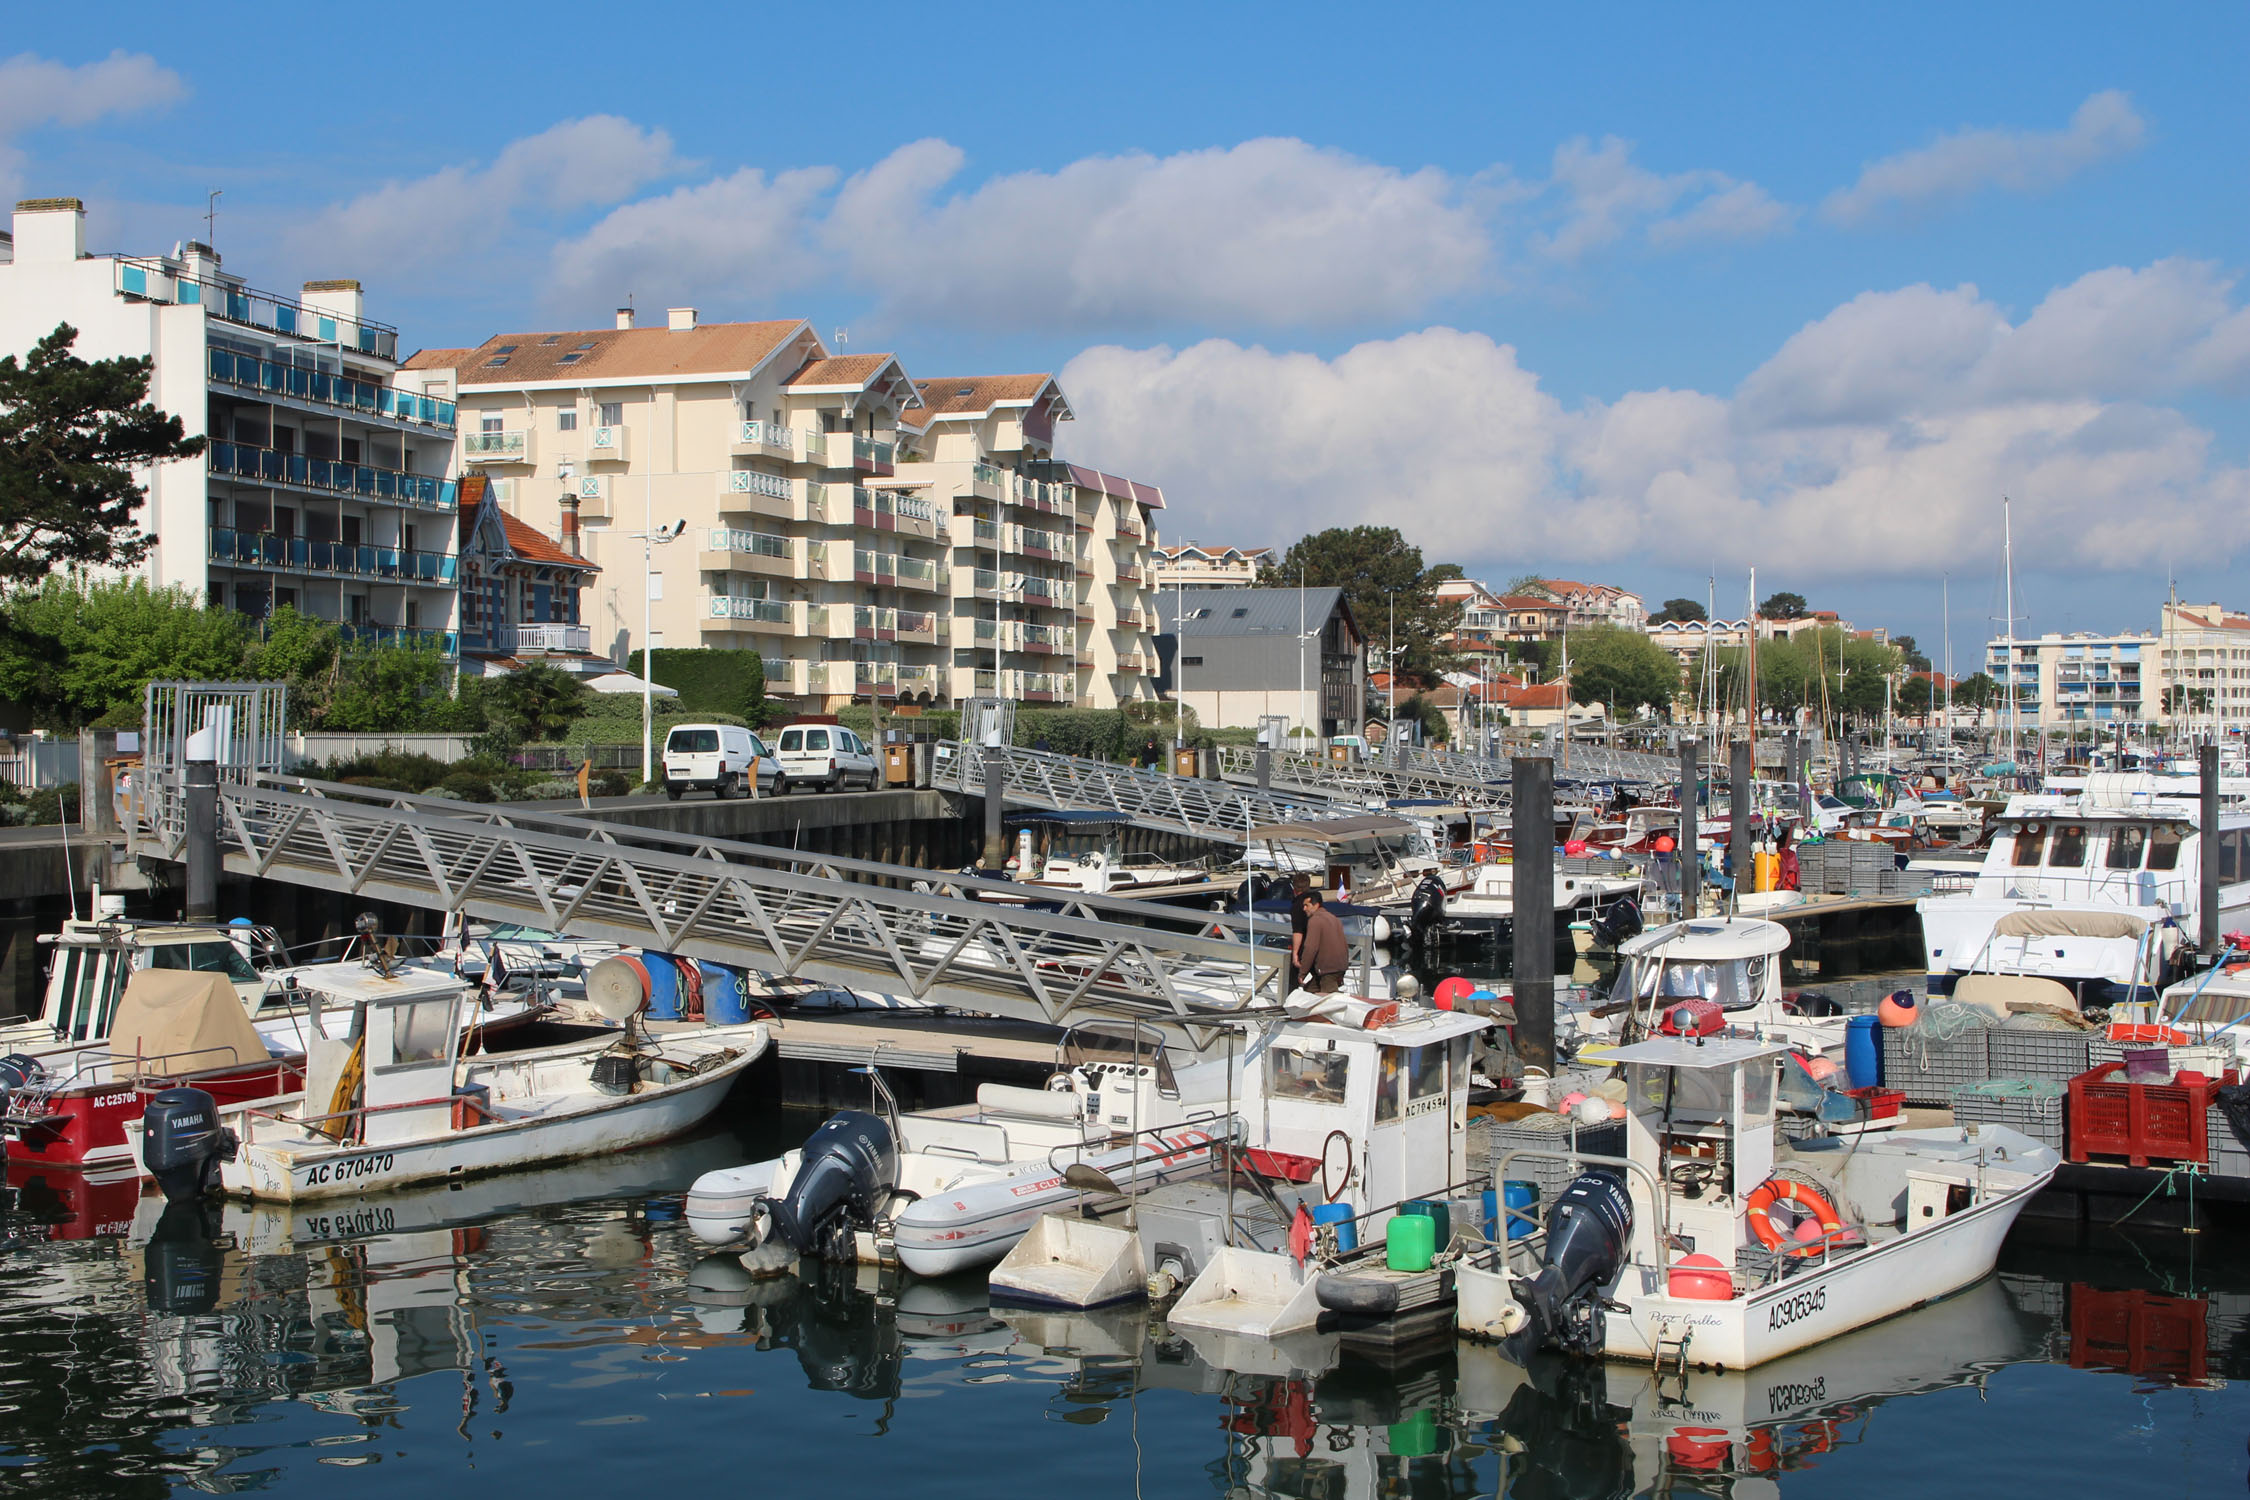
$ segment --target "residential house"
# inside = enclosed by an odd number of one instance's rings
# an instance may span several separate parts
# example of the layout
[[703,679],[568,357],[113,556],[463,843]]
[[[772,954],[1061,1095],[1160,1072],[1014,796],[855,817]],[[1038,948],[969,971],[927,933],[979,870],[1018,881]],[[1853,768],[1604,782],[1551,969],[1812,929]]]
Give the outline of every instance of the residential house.
[[1566,606],[1568,610],[1567,625],[1572,629],[1606,626],[1635,630],[1644,628],[1647,617],[1645,603],[1639,595],[1609,585],[1589,584],[1567,579],[1538,579],[1525,592],[1542,595]]
[[1274,560],[1273,548],[1208,545],[1191,542],[1156,549],[1152,578],[1158,589],[1253,586],[1259,569]]
[[[503,673],[526,661],[541,660],[575,674],[589,676],[614,670],[614,664],[591,650],[590,628],[581,620],[581,595],[599,569],[580,554],[576,532],[568,531],[559,542],[505,511],[491,494],[489,478],[478,473],[461,481],[459,632],[464,675]],[[576,525],[575,513],[565,512],[566,525]]]
[[1365,716],[1368,644],[1337,587],[1302,589],[1220,589],[1167,591],[1158,597],[1160,675],[1158,685],[1164,695],[1191,708],[1206,727],[1253,727],[1266,715],[1287,717],[1292,730],[1311,728],[1322,738],[1352,733]]

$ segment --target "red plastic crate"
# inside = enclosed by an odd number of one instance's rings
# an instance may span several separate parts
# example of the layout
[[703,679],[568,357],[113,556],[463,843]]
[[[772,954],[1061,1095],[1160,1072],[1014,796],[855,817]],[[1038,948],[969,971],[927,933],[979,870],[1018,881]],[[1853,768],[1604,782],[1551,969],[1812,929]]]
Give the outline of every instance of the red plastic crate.
[[2203,1299],[2175,1297],[2143,1290],[2104,1290],[2080,1283],[2069,1287],[2070,1364],[2076,1368],[2113,1370],[2153,1379],[2161,1383],[2201,1385],[2207,1377],[2208,1310]]
[[2072,1079],[2068,1086],[2068,1159],[2083,1163],[2095,1156],[2122,1156],[2134,1167],[2146,1167],[2154,1160],[2208,1163],[2207,1112],[2221,1084],[2216,1079],[2197,1084],[2133,1084],[2111,1080],[2124,1071],[2124,1062],[2104,1063]]
[[1867,1112],[1866,1117],[1869,1121],[1898,1117],[1906,1096],[1903,1090],[1870,1086],[1845,1090],[1848,1096],[1865,1104]]

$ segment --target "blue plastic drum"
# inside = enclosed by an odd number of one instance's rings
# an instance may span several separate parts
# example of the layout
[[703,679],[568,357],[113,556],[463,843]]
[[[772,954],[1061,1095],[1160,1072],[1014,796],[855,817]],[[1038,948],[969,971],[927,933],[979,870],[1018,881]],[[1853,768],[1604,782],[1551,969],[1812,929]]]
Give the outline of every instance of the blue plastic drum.
[[1524,1238],[1538,1228],[1539,1189],[1535,1182],[1511,1179],[1504,1184],[1504,1199],[1506,1210],[1506,1239]]
[[1314,1206],[1311,1211],[1311,1217],[1315,1225],[1332,1224],[1336,1227],[1336,1238],[1338,1250],[1345,1253],[1355,1251],[1358,1247],[1357,1225],[1351,1221],[1355,1218],[1355,1210],[1347,1203],[1334,1203]]

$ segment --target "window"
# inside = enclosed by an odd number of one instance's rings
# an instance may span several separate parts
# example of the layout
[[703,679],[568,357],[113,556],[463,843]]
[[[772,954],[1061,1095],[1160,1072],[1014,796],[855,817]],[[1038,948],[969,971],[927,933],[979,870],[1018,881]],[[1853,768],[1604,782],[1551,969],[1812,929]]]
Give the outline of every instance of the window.
[[715,752],[719,749],[717,732],[712,729],[682,729],[673,730],[666,743],[666,752],[677,754],[698,754]]
[[1400,1111],[1400,1081],[1403,1071],[1401,1049],[1387,1046],[1380,1049],[1375,1119],[1378,1124],[1398,1118]]
[[1443,1094],[1445,1090],[1445,1048],[1441,1043],[1409,1050],[1407,1068],[1409,1101],[1416,1101]]
[[784,752],[798,752],[802,746],[803,731],[798,729],[789,729],[784,731],[780,738],[779,745],[780,750]]
[[256,971],[231,942],[213,942],[157,945],[150,949],[150,968],[222,974],[235,981],[254,982],[259,978]]
[[500,433],[503,429],[503,418],[497,414],[486,414],[480,417],[480,431],[484,433]]
[[1278,1047],[1268,1051],[1266,1082],[1269,1098],[1299,1100],[1321,1104],[1342,1105],[1345,1101],[1349,1063],[1348,1056],[1338,1053],[1312,1053]]
[[574,406],[566,406],[557,410],[557,430],[564,432],[576,431],[578,424],[578,414]]
[[2055,829],[2047,863],[2050,868],[2073,868],[2085,864],[2087,848],[2087,831],[2084,825],[2060,825]]
[[805,748],[810,751],[826,751],[829,747],[829,736],[827,731],[823,729],[807,730],[805,737]]
[[1236,618],[1238,619],[1246,617],[1248,611],[1246,607],[1237,607],[1231,611],[1231,618]]
[[2147,840],[2147,830],[2137,825],[2124,825],[2114,829],[2108,839],[2105,856],[2105,867],[2114,870],[2135,870],[2140,867]]
[[598,406],[598,426],[613,427],[622,425],[622,402],[600,402]]
[[2036,823],[2026,823],[2018,828],[2014,838],[2011,862],[2014,867],[2023,868],[2037,867],[2040,863],[2045,839],[2044,825]]
[[1204,658],[1200,656],[1182,657],[1181,666],[1193,666],[1200,667],[1204,665]]
[[2184,825],[2158,825],[2151,834],[2147,866],[2152,871],[2171,871],[2177,869],[2181,850],[2187,831]]

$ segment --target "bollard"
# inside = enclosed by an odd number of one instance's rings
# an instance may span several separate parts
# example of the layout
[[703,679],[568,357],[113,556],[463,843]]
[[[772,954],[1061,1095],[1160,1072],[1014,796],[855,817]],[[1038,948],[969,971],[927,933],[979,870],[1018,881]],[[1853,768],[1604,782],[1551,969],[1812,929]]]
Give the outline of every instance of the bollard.
[[218,791],[215,760],[193,759],[186,762],[184,782],[185,862],[185,917],[190,921],[215,921],[219,863],[218,832]]
[[1512,844],[1513,966],[1518,1050],[1527,1066],[1536,1066],[1551,1077],[1554,1069],[1554,993],[1555,965],[1553,761],[1542,757],[1520,757],[1513,760]]
[[1680,916],[1684,920],[1696,917],[1700,883],[1699,792],[1701,740],[1682,741],[1680,749],[1680,832],[1677,853],[1680,864]]

